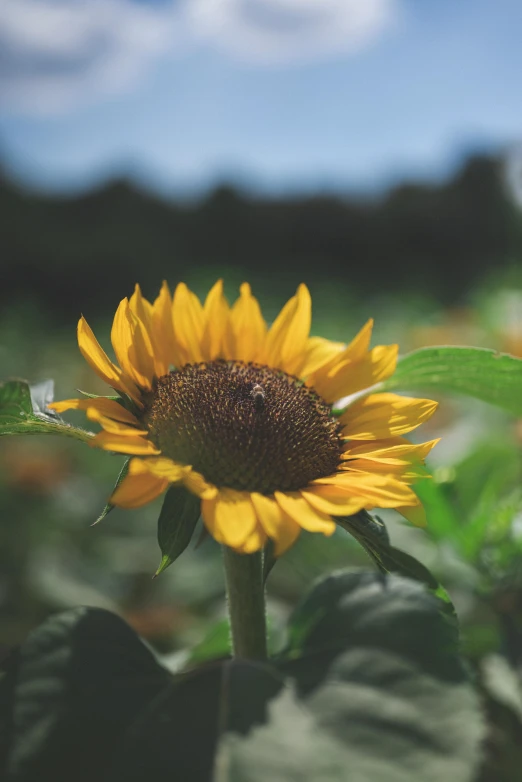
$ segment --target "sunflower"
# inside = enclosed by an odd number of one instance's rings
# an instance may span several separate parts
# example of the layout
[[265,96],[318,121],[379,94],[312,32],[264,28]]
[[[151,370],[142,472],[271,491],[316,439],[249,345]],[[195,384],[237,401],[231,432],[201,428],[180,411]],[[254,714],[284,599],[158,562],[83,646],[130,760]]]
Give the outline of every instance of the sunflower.
[[[111,338],[117,364],[106,355],[83,316],[78,323],[78,345],[86,361],[119,396],[63,400],[50,406],[57,412],[78,408],[103,428],[92,440],[92,446],[131,456],[127,474],[110,498],[111,505],[134,509],[154,500],[172,484],[181,482],[201,500],[201,514],[206,528],[217,541],[243,554],[258,551],[272,538],[277,556],[294,544],[302,529],[331,536],[336,527],[335,519],[375,508],[395,508],[417,525],[424,523],[422,507],[411,486],[421,475],[421,464],[436,441],[414,445],[402,437],[430,417],[436,408],[436,402],[386,393],[360,393],[389,377],[396,368],[398,345],[369,347],[373,323],[370,319],[348,346],[310,335],[311,299],[306,285],[301,285],[269,328],[248,283],[241,285],[239,298],[230,307],[219,280],[212,288],[203,303],[181,282],[172,296],[165,282],[153,304],[143,297],[138,285],[130,299],[122,299],[114,317]],[[355,400],[340,413],[332,405],[349,395]]]

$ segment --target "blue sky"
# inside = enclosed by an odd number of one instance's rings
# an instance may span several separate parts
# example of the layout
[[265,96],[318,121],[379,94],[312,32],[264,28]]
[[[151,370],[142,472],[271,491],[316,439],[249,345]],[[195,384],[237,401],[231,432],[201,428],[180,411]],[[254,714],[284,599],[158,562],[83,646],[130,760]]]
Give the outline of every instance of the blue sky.
[[516,0],[211,0],[2,0],[0,7],[0,147],[6,167],[17,176],[37,186],[55,190],[81,189],[112,174],[130,173],[150,187],[167,192],[198,192],[225,178],[271,192],[325,188],[373,191],[403,177],[445,177],[469,150],[496,150],[519,141],[522,134],[522,106],[520,79],[522,68],[522,2]]

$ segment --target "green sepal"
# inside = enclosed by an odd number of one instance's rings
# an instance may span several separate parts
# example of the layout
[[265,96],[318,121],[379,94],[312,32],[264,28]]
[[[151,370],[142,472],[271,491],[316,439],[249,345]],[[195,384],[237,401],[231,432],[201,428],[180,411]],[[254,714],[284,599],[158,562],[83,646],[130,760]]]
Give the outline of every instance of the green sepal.
[[24,434],[55,434],[78,439],[84,442],[89,442],[94,435],[90,432],[68,424],[55,413],[48,409],[48,404],[52,401],[54,386],[52,379],[31,386],[27,381],[19,379],[12,379],[0,385],[0,436]]
[[[126,476],[128,472],[131,456],[125,460],[119,473],[111,496]],[[115,507],[112,503],[108,502],[107,503],[98,518],[93,522],[91,526],[95,525],[102,521]]]
[[181,483],[170,486],[165,496],[158,522],[158,541],[162,554],[162,559],[154,577],[158,576],[182,554],[189,544],[200,516],[200,499],[187,490]]
[[76,389],[78,393],[87,398],[94,399],[101,399],[99,398],[108,399],[114,401],[121,401],[121,397],[118,395],[111,395],[107,396],[90,393],[78,388]]

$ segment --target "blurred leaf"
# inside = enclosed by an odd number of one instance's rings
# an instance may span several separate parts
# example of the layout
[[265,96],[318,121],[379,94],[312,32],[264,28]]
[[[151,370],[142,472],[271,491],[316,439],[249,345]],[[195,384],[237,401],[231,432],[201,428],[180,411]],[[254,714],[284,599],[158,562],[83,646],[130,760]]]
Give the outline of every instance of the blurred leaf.
[[162,559],[154,577],[159,575],[180,556],[189,544],[200,516],[201,499],[190,492],[181,484],[175,484],[170,487],[165,495],[158,523],[158,541],[162,554]]
[[42,384],[38,384],[33,390],[25,380],[12,380],[0,385],[0,435],[33,434],[55,434],[73,438],[88,442],[93,435],[89,432],[72,426],[66,423],[58,416],[45,409],[46,405],[52,400],[49,396],[52,381],[46,381]]
[[289,643],[282,658],[293,659],[311,652],[337,652],[341,649],[354,646],[382,649],[407,657],[437,677],[458,680],[464,678],[458,651],[458,630],[444,613],[444,603],[426,591],[422,585],[412,580],[392,575],[388,576],[370,572],[341,571],[322,580],[312,588],[292,613],[289,622]]
[[208,632],[201,642],[192,648],[187,663],[190,666],[217,659],[230,656],[231,650],[230,625],[228,619],[223,619],[214,625]]
[[[131,456],[125,460],[119,473],[112,494],[114,492],[126,476],[128,472]],[[115,506],[109,502],[107,503],[99,516],[92,525],[93,526],[100,522],[113,510]]]
[[481,348],[451,347],[431,347],[417,350],[401,358],[393,375],[377,387],[378,392],[395,390],[408,391],[427,391],[436,390],[461,393],[495,405],[515,415],[522,415],[522,360],[509,355]]
[[127,625],[118,617],[102,609],[80,608],[52,617],[30,635],[22,646],[17,660],[8,669],[2,685],[10,697],[1,699],[0,709],[8,712],[11,729],[3,778],[8,782],[31,782],[49,780],[56,782],[90,782],[101,777],[124,732],[144,708],[171,680],[169,673],[158,665],[150,652]]
[[520,674],[510,666],[506,659],[497,654],[486,657],[482,662],[480,668],[480,682],[489,729],[486,744],[487,753],[482,780],[493,780],[497,782],[519,782],[522,763],[522,692]]
[[454,506],[446,496],[444,484],[440,484],[435,480],[422,480],[415,485],[415,491],[425,509],[428,521],[426,532],[437,540],[443,541],[458,540],[462,533],[463,523],[456,514]]
[[500,655],[493,654],[486,657],[481,664],[482,681],[489,695],[510,709],[516,714],[522,727],[522,683],[520,674],[511,667],[506,659]]
[[283,691],[269,706],[269,723],[255,728],[247,736],[227,735],[221,745],[216,764],[215,782],[286,782],[293,779],[302,782],[420,782],[439,782],[445,778],[454,782],[472,782],[480,760],[480,744],[484,731],[477,697],[469,685],[444,683],[424,673],[422,667],[393,654],[377,649],[354,648],[336,659],[323,683],[304,698],[289,690]]

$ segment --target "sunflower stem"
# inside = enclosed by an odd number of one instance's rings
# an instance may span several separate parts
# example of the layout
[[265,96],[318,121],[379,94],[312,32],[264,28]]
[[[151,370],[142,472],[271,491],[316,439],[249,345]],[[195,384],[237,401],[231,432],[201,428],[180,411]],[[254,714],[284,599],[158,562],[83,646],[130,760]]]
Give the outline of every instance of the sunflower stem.
[[260,551],[252,554],[239,554],[227,546],[223,546],[223,555],[226,580],[228,604],[232,641],[233,656],[237,658],[263,660],[267,658],[267,648],[265,598],[262,567],[262,555]]

